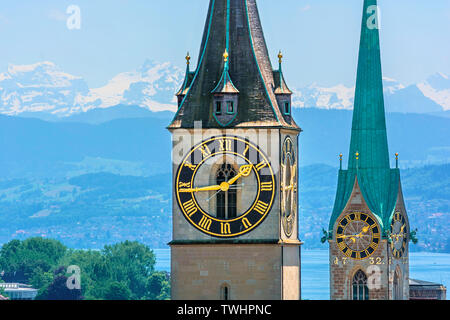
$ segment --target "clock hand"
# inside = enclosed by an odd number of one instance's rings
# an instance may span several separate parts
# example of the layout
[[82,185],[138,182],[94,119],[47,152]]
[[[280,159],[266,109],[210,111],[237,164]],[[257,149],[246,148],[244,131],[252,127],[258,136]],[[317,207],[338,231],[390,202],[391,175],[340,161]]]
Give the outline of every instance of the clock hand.
[[227,182],[229,186],[233,184],[241,177],[248,177],[250,174],[253,167],[253,165],[244,165],[240,167],[239,172],[238,174]]
[[196,188],[180,189],[179,192],[182,193],[200,192],[207,191],[217,191],[217,190],[221,191],[222,189],[221,185],[217,185],[213,186],[210,186],[206,187]]

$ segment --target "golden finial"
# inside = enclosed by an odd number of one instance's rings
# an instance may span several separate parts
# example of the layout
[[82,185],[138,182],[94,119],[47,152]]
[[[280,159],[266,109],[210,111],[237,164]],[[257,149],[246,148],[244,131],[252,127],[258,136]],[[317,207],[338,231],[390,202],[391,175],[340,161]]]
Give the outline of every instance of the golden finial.
[[280,49],[278,56],[280,65],[282,62],[283,55],[281,50]]
[[341,152],[339,156],[340,160],[340,168],[342,171],[342,167],[343,155]]
[[399,164],[399,153],[398,152],[395,154],[396,158],[396,167],[398,170]]
[[189,52],[187,52],[187,54],[185,58],[186,60],[187,65],[191,64],[190,63],[190,59],[191,59]]
[[224,59],[224,62],[228,62],[228,59],[229,55],[226,49],[223,55]]
[[359,156],[360,156],[359,152],[356,152],[355,157],[356,155],[356,160],[359,160]]

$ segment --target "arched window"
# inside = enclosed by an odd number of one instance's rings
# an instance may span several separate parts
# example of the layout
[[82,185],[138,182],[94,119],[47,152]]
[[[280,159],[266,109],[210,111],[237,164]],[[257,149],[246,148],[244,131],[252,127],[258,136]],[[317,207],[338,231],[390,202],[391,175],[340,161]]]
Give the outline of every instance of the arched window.
[[353,278],[352,285],[352,291],[353,300],[369,300],[369,291],[367,283],[368,281],[367,277],[363,271],[359,270],[355,275]]
[[222,285],[221,290],[221,299],[224,300],[230,300],[230,289],[228,285],[227,284],[223,284],[225,285]]
[[[232,219],[236,218],[237,214],[237,197],[235,188],[231,188],[226,192],[221,192],[217,194],[217,218],[222,219]],[[236,172],[232,165],[228,164],[223,164],[217,172],[216,179],[217,184],[219,185],[223,182],[229,181],[232,178],[236,176]]]

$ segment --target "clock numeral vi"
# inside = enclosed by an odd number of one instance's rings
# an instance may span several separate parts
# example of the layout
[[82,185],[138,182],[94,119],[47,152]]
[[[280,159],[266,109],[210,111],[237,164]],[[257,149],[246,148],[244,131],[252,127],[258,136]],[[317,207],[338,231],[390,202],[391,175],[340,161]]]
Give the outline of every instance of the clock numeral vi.
[[209,231],[212,223],[212,220],[204,216],[203,216],[199,223],[199,226],[205,230]]

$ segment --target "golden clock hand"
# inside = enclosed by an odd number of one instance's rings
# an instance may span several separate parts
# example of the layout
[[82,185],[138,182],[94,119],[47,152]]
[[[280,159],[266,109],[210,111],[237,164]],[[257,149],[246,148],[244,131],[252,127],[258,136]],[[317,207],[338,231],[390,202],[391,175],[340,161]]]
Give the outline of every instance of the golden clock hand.
[[196,188],[180,189],[179,192],[182,193],[200,192],[207,191],[213,191],[222,190],[222,188],[220,185],[216,185],[214,186],[210,186],[206,187]]
[[233,184],[241,177],[247,177],[250,175],[253,165],[244,165],[240,167],[239,172],[238,174],[227,182],[229,186]]

